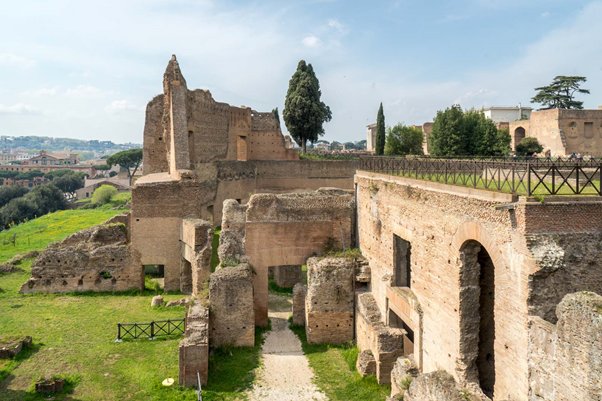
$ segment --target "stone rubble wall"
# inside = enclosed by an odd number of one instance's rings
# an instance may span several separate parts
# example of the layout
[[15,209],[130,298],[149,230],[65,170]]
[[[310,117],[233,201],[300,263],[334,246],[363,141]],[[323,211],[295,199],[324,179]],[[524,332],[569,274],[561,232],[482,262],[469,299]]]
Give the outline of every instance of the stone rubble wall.
[[530,322],[529,331],[530,342],[529,347],[532,357],[530,361],[530,388],[529,401],[565,401],[576,400],[593,401],[600,400],[602,392],[602,296],[589,292],[580,292],[565,296],[557,308],[556,312],[558,319],[556,326],[538,317],[533,317]]
[[379,384],[386,384],[390,383],[391,377],[391,371],[396,360],[403,355],[403,338],[405,331],[401,329],[392,328],[385,325],[375,300],[371,293],[363,293],[357,295],[355,315],[356,333],[356,342],[360,351],[370,350],[374,357],[376,364],[376,377]]
[[293,301],[292,310],[292,321],[294,325],[301,326],[305,326],[305,300],[307,292],[307,287],[301,283],[297,283],[293,288],[293,292],[292,303]]
[[245,204],[240,204],[234,199],[229,199],[224,201],[222,215],[221,231],[218,250],[218,254],[220,261],[231,259],[240,261],[244,261],[245,251],[245,232],[246,210],[247,208]]
[[405,393],[408,389],[410,384],[420,373],[413,360],[406,357],[399,357],[394,364],[391,373],[391,397],[404,397]]
[[200,375],[202,385],[207,384],[208,374],[209,344],[209,310],[198,301],[195,301],[189,308],[186,319],[186,331],[183,339],[179,345],[179,385],[189,387],[197,387],[197,371]]
[[[181,288],[191,288],[191,293],[196,296],[203,292],[207,288],[207,284],[211,270],[212,243],[213,235],[213,227],[209,222],[199,219],[184,219],[182,225],[180,237],[184,248],[183,257],[187,263],[182,265],[185,267],[186,273],[182,272],[181,277]],[[187,293],[189,291],[181,291]]]
[[482,396],[470,394],[466,389],[459,388],[453,377],[447,371],[439,370],[429,373],[420,375],[412,381],[409,387],[403,397],[403,401],[475,401],[488,400]]
[[61,242],[51,245],[36,258],[32,266],[32,276],[21,288],[21,293],[31,293],[40,292],[53,293],[95,291],[124,291],[143,288],[144,282],[142,267],[137,263],[138,259],[136,252],[132,250],[127,240],[127,227],[123,224],[103,224],[75,233]]
[[323,344],[339,344],[353,341],[354,280],[355,274],[355,263],[353,259],[345,258],[326,257],[322,258],[312,257],[307,262],[308,285],[305,303],[305,311],[306,333],[308,343]]
[[209,284],[210,322],[210,347],[231,346],[255,346],[255,323],[253,297],[253,273],[251,268],[246,262],[234,267],[224,267],[211,274]]

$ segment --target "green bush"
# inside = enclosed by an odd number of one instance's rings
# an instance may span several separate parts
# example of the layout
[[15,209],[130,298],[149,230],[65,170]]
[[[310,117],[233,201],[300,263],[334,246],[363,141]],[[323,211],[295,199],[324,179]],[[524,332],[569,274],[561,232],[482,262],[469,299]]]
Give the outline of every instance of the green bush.
[[110,202],[113,197],[117,194],[117,189],[110,185],[102,185],[97,188],[94,192],[92,196],[92,203],[96,205],[102,205]]

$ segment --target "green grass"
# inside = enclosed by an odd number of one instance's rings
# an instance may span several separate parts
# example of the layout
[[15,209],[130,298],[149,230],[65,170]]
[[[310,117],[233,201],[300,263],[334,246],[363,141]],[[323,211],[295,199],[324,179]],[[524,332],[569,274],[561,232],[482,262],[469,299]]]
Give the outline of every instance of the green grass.
[[[507,193],[513,193],[510,179],[500,182],[495,179],[487,180],[486,184],[479,174],[474,174],[466,173],[464,174],[457,174],[453,175],[455,182],[452,182],[452,175],[449,175],[447,184],[452,185],[462,186]],[[444,174],[432,174],[428,173],[416,175],[411,173],[400,174],[400,176],[442,183],[446,183]],[[527,195],[526,187],[527,187],[526,177],[522,182],[517,180],[515,184],[516,188],[516,194],[521,195]],[[548,190],[541,184],[534,189],[532,196],[541,196],[550,195]],[[558,195],[574,195],[573,191],[566,184],[558,189]],[[583,189],[581,195],[598,195],[595,188],[590,184]],[[592,180],[596,187],[600,189],[600,180]],[[551,188],[551,179],[550,182],[545,181],[549,188]],[[531,185],[535,186],[535,179]],[[476,178],[476,186],[473,184]]]
[[[54,400],[97,400],[108,401],[115,400],[166,401],[197,400],[195,390],[176,386],[164,387],[160,384],[167,377],[178,378],[178,345],[182,336],[159,338],[153,341],[142,339],[114,343],[117,322],[148,322],[154,320],[177,319],[185,315],[185,307],[150,308],[151,299],[158,289],[120,293],[40,294],[18,294],[19,287],[30,277],[32,259],[22,261],[17,272],[0,275],[0,337],[15,338],[32,335],[34,346],[13,360],[0,360],[0,401],[34,401],[47,399],[32,392],[32,384],[42,376],[78,377],[72,391],[54,395]],[[104,207],[56,212],[17,226],[1,234],[0,238],[17,233],[17,246],[2,245],[0,249],[0,264],[16,254],[43,249],[50,243],[58,241],[79,230],[97,224],[122,211]],[[210,370],[209,383],[204,389],[204,401],[240,399],[253,380],[254,369],[258,366],[262,332],[258,332],[256,347],[218,350],[210,357]],[[166,301],[180,299],[182,294],[163,294]]]
[[305,328],[301,326],[291,326],[291,330],[301,339],[303,351],[309,359],[309,363],[315,374],[315,383],[327,396],[332,401],[383,401],[390,393],[390,387],[379,385],[374,376],[362,377],[355,371],[355,364],[358,354],[358,349],[351,345],[319,345],[306,343]]
[[268,284],[268,288],[269,292],[284,295],[290,296],[293,292],[293,288],[287,288],[278,286],[274,280],[273,279],[269,279]]
[[[34,250],[40,250],[44,249],[51,243],[62,240],[73,233],[85,228],[99,224],[116,215],[125,212],[127,209],[113,208],[107,206],[99,208],[83,210],[79,209],[59,211],[38,218],[15,226],[7,230],[0,232],[0,263],[7,260],[16,255],[25,253]],[[15,235],[17,244],[13,245],[9,240]]]

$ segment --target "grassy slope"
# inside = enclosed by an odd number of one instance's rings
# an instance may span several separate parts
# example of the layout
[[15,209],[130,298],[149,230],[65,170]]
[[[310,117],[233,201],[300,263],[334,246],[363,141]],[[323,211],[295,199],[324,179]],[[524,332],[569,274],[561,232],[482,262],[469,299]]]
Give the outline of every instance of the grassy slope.
[[[164,308],[150,308],[150,300],[153,294],[149,292],[138,294],[49,294],[23,295],[18,293],[20,286],[30,277],[30,260],[20,265],[21,271],[0,276],[0,336],[9,337],[32,335],[35,348],[14,361],[0,361],[0,400],[42,400],[27,391],[33,381],[41,376],[58,374],[79,376],[79,383],[71,395],[56,396],[55,400],[196,400],[196,391],[177,387],[166,388],[161,386],[161,381],[170,376],[177,380],[178,370],[177,349],[180,337],[151,341],[145,339],[115,343],[116,322],[141,322],[184,317],[184,307]],[[44,249],[49,243],[58,241],[79,230],[102,222],[123,210],[104,207],[96,209],[71,210],[54,213],[20,225],[0,234],[0,264],[17,254]],[[204,396],[205,400],[232,400],[240,397],[243,390],[249,386],[253,378],[252,370],[259,364],[259,345],[253,348],[218,351],[210,360],[211,374]],[[17,236],[16,246],[2,244],[2,238],[11,238],[14,232]],[[178,299],[182,295],[163,295],[167,300]]]

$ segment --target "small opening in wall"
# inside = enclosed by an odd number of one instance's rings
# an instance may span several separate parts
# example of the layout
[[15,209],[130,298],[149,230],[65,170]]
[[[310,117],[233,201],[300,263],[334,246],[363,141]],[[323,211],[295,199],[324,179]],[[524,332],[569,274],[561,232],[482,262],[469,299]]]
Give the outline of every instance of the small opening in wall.
[[103,271],[99,273],[99,276],[104,279],[111,279],[113,277],[111,273],[106,271]]
[[143,265],[144,272],[145,278],[145,282],[150,281],[158,284],[159,288],[164,288],[164,265],[154,264],[149,264],[147,265]]

